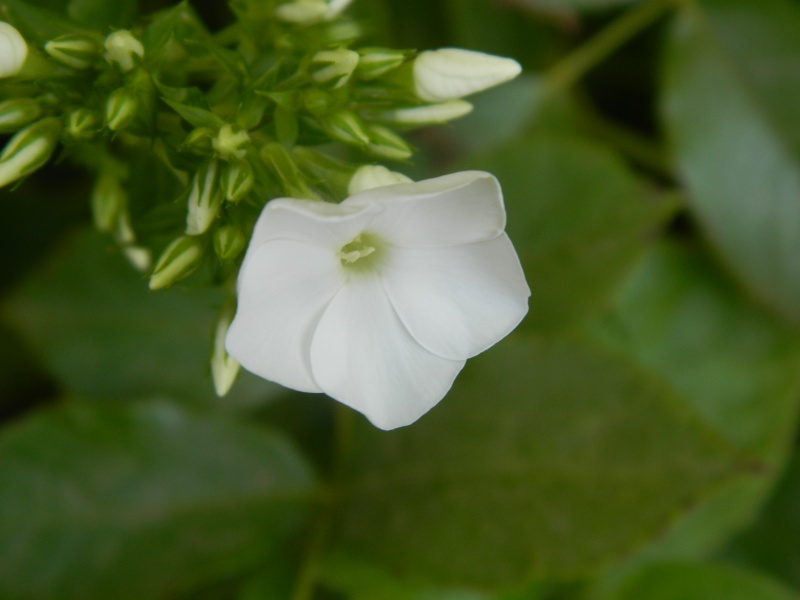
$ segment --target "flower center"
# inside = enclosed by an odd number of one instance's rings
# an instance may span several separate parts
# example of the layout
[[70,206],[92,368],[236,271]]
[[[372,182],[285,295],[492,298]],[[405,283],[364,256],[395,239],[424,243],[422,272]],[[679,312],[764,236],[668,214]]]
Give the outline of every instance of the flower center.
[[345,245],[339,250],[338,255],[342,265],[349,270],[360,271],[364,271],[373,269],[382,256],[380,240],[368,233],[362,232]]

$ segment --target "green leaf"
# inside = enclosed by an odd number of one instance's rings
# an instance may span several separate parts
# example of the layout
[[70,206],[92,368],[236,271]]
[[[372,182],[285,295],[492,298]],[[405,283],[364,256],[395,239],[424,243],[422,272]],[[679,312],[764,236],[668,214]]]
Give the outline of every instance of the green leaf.
[[634,368],[630,362],[583,343],[530,341],[518,337],[471,361],[446,399],[437,408],[409,428],[386,433],[367,428],[354,461],[340,530],[341,544],[351,552],[369,555],[397,573],[450,585],[511,585],[534,573],[541,576],[582,574],[632,551],[660,533],[679,514],[737,471],[734,453],[658,379]]
[[23,599],[69,600],[167,598],[209,580],[253,567],[298,521],[313,491],[311,472],[286,441],[277,435],[248,426],[189,413],[164,403],[121,406],[73,405],[38,414],[0,436],[0,522],[0,596]]
[[614,600],[791,600],[796,599],[796,595],[776,582],[760,574],[713,564],[667,563],[647,567],[627,581],[622,591]]
[[67,13],[74,21],[88,27],[105,31],[109,28],[119,28],[128,27],[133,24],[137,11],[137,0],[70,0],[68,6]]
[[68,391],[82,397],[104,399],[123,399],[165,394],[194,403],[228,406],[255,405],[282,392],[283,388],[244,373],[225,400],[216,399],[209,373],[210,343],[216,314],[224,299],[218,291],[173,289],[165,292],[151,292],[142,278],[114,251],[110,241],[92,232],[81,232],[69,238],[57,248],[52,260],[33,273],[3,306],[3,315]]
[[508,212],[507,231],[518,252],[532,292],[531,311],[525,322],[527,327],[541,331],[550,332],[569,326],[600,311],[619,281],[627,274],[649,245],[651,235],[662,218],[660,203],[648,196],[644,188],[619,158],[604,147],[571,134],[543,133],[520,140],[490,155],[477,158],[470,163],[495,174],[502,184]]
[[162,95],[161,99],[180,115],[181,117],[194,127],[207,127],[217,129],[225,125],[225,121],[209,110],[186,104],[180,103]]
[[800,80],[796,75],[800,67],[800,8],[785,0],[765,0],[756,4],[746,0],[709,0],[686,6],[675,23],[666,55],[663,114],[674,145],[678,167],[689,188],[692,208],[710,239],[731,270],[760,298],[796,322],[800,320],[800,164],[800,126],[795,111],[800,102]]
[[19,0],[2,0],[3,18],[19,29],[28,42],[33,41],[42,45],[49,40],[70,33],[77,33],[82,31],[78,26],[66,19],[56,2],[43,4],[41,8]]

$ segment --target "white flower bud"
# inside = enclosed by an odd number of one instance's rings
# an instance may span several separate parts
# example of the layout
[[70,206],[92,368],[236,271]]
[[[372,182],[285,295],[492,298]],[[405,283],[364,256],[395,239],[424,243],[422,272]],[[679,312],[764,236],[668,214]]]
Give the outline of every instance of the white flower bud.
[[92,66],[95,60],[99,55],[99,48],[97,42],[92,38],[86,35],[78,34],[68,34],[47,42],[44,48],[48,55],[55,60],[66,66],[76,69],[86,69]]
[[127,88],[123,87],[116,90],[110,95],[107,101],[105,109],[105,123],[107,128],[113,131],[120,131],[129,125],[135,119],[139,106],[139,102],[134,93]]
[[39,121],[18,132],[7,144],[0,155],[0,187],[6,186],[28,175],[43,166],[49,159],[56,147],[61,129],[61,121],[56,118],[47,118]]
[[240,131],[234,132],[232,125],[225,125],[219,129],[216,136],[212,141],[212,145],[217,154],[224,160],[229,160],[233,159],[240,160],[245,156],[246,150],[241,147],[251,140],[246,131]]
[[396,109],[383,114],[385,119],[399,126],[417,127],[440,124],[462,117],[470,113],[474,107],[469,102],[462,100],[452,100],[447,102],[413,107]]
[[275,10],[275,15],[279,20],[300,25],[308,25],[319,21],[332,19],[344,10],[350,4],[352,0],[296,0],[280,4]]
[[219,185],[218,176],[218,162],[215,158],[195,173],[188,199],[188,208],[186,234],[191,235],[199,235],[207,231],[219,212],[222,200],[222,191]]
[[370,141],[366,149],[376,156],[393,160],[404,160],[410,157],[413,153],[412,148],[398,135],[388,128],[378,125],[373,125],[368,128],[368,133]]
[[11,133],[16,131],[37,120],[42,114],[42,109],[40,103],[36,100],[29,98],[18,98],[0,102],[0,133]]
[[333,88],[338,88],[346,84],[359,62],[359,55],[357,52],[343,48],[338,48],[334,50],[326,50],[318,52],[312,58],[311,70],[312,78],[317,84],[331,84]]
[[115,238],[120,245],[126,258],[129,262],[137,271],[144,272],[149,269],[152,261],[151,252],[146,248],[135,245],[136,237],[131,225],[129,215],[126,209],[119,212],[115,234]]
[[[92,191],[91,198],[91,204],[94,223],[98,230],[111,233],[118,224],[119,217],[124,211],[127,205],[127,196],[117,176],[107,171],[103,171],[99,176]],[[126,242],[134,241],[131,236],[127,236]]]
[[156,264],[149,282],[150,289],[155,290],[168,287],[191,274],[200,266],[203,255],[203,247],[195,237],[184,236],[175,240],[163,251]]
[[438,50],[421,52],[416,58],[413,65],[415,89],[419,98],[428,102],[442,102],[456,99],[485,90],[513,79],[521,73],[521,66],[515,60],[457,48],[446,48]]
[[112,33],[105,39],[104,46],[106,50],[105,57],[109,64],[116,64],[124,72],[130,71],[135,65],[136,61],[144,56],[144,48],[140,41],[128,30],[121,29]]
[[391,171],[385,167],[380,165],[363,165],[356,170],[351,179],[348,185],[348,194],[352,196],[360,192],[380,187],[402,183],[409,183],[413,181],[403,174]]
[[26,42],[18,30],[8,23],[0,21],[0,79],[13,76],[19,72],[24,63],[28,53],[28,47]]
[[216,392],[219,397],[223,397],[227,394],[234,382],[240,370],[240,364],[228,354],[225,348],[225,340],[233,315],[226,311],[218,320],[215,329],[211,362],[211,366],[212,378]]

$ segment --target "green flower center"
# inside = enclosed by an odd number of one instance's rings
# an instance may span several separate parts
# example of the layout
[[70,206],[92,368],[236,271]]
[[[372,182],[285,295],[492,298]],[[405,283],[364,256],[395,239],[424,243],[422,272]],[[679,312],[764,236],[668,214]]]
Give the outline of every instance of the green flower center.
[[338,253],[342,266],[349,270],[362,272],[374,269],[377,264],[381,259],[382,253],[382,244],[380,240],[371,234],[362,232],[341,248]]

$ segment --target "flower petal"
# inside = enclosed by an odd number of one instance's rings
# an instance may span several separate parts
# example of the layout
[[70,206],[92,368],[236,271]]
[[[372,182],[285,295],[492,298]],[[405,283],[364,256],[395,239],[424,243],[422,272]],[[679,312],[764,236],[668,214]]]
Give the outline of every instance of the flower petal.
[[340,206],[352,209],[359,207],[379,206],[385,209],[376,215],[369,226],[369,230],[391,244],[406,247],[442,247],[482,241],[495,238],[504,230],[506,218],[501,189],[496,178],[489,173],[477,171],[466,171],[413,183],[406,183],[381,187],[365,191],[348,198]]
[[344,283],[338,258],[328,250],[310,244],[289,240],[275,240],[250,251],[239,275],[239,295],[237,312],[226,337],[226,348],[229,354],[246,369],[262,377],[299,391],[314,392],[321,391],[310,371],[309,350],[314,329],[325,308]]
[[413,339],[396,314],[379,279],[369,276],[355,276],[347,283],[330,303],[320,321],[311,345],[311,366],[314,378],[322,390],[334,398],[362,413],[378,428],[389,430],[412,423],[441,400],[464,365],[464,360],[452,361],[435,355],[426,350]]
[[512,331],[527,313],[530,293],[519,260],[507,235],[503,234],[492,240],[459,246],[422,249],[396,248],[391,251],[382,274],[385,289],[400,318],[413,337],[424,347],[435,354],[452,360],[469,358],[487,349]]

